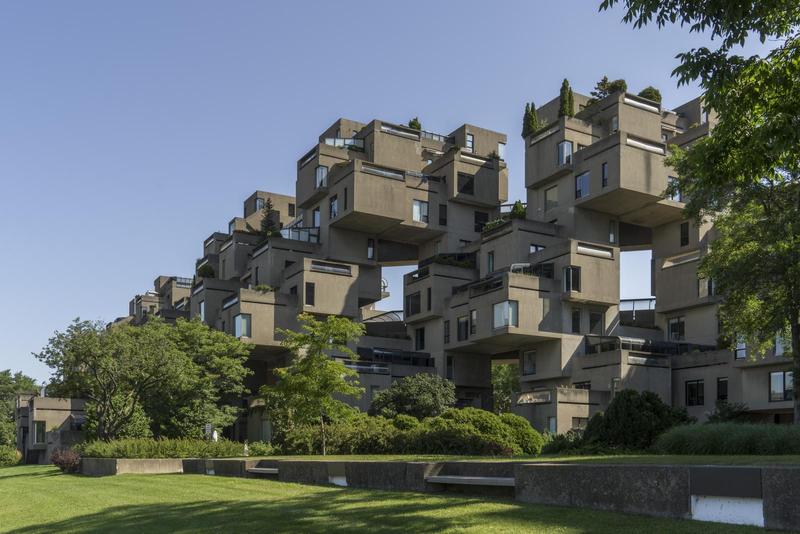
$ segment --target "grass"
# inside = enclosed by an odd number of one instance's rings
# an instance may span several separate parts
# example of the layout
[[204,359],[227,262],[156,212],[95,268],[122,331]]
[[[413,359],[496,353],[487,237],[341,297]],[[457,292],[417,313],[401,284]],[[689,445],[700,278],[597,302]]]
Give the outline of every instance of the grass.
[[21,533],[61,532],[66,533],[107,532],[124,533],[265,532],[276,533],[291,532],[318,533],[366,531],[394,533],[425,532],[493,533],[540,532],[573,533],[678,532],[707,534],[761,532],[754,528],[679,520],[661,519],[581,509],[529,505],[485,498],[360,490],[321,486],[308,486],[263,480],[192,475],[127,475],[97,478],[61,474],[51,466],[20,466],[0,469],[0,532]]

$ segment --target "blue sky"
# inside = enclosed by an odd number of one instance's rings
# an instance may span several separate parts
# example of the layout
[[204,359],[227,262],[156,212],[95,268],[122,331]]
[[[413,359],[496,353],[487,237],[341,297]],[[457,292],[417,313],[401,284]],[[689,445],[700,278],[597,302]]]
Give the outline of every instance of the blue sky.
[[[632,91],[652,84],[661,89],[666,106],[675,106],[698,95],[697,87],[678,87],[670,75],[676,53],[704,42],[679,29],[637,31],[621,23],[621,11],[597,13],[599,1],[393,2],[216,2],[190,1],[4,2],[0,5],[0,235],[4,251],[0,263],[0,369],[11,367],[45,380],[49,371],[30,355],[73,318],[111,320],[126,313],[132,295],[149,289],[157,274],[190,276],[204,238],[240,212],[242,200],[256,189],[293,194],[296,159],[312,146],[318,133],[339,117],[404,122],[417,115],[426,129],[445,133],[466,122],[509,133],[510,199],[524,198],[523,146],[519,134],[524,101],[543,103],[556,95],[565,76],[577,91],[589,92],[599,77],[626,78]],[[647,253],[624,258],[622,297],[649,295],[649,261]],[[399,307],[402,290],[396,270],[389,275],[393,296],[387,307]]]

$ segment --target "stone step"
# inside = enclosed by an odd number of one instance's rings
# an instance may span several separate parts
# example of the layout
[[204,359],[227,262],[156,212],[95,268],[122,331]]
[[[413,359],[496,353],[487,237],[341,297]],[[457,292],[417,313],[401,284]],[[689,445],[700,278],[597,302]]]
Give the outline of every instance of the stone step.
[[515,479],[512,477],[493,477],[471,476],[453,476],[437,475],[424,478],[427,483],[443,484],[464,485],[489,486],[515,487]]
[[278,468],[254,467],[247,469],[247,472],[252,474],[269,475],[278,475]]

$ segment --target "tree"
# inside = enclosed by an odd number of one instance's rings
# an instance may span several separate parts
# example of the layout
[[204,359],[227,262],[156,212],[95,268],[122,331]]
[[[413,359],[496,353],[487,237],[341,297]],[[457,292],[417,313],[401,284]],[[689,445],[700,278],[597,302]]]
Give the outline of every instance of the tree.
[[422,126],[420,122],[417,117],[412,118],[408,123],[408,127],[417,130],[422,130]]
[[274,217],[274,210],[273,203],[270,197],[267,198],[261,211],[262,216],[261,221],[261,234],[266,238],[268,238],[279,234],[280,229]]
[[572,117],[574,114],[574,96],[568,80],[564,79],[560,90],[559,103],[560,101],[559,110],[559,116],[565,116]]
[[197,276],[203,278],[215,278],[215,272],[212,266],[207,263],[205,263],[197,269]]
[[659,90],[652,86],[648,86],[638,93],[638,96],[651,100],[660,104],[662,101],[662,96]]
[[392,418],[399,414],[409,415],[420,419],[437,416],[454,406],[456,401],[455,388],[452,382],[434,374],[426,373],[420,373],[399,379],[388,388],[378,393],[373,400],[370,409],[371,414]]
[[513,205],[511,209],[509,214],[510,218],[525,219],[527,215],[526,207],[520,200],[516,200]]
[[309,314],[303,313],[297,317],[301,325],[299,332],[280,329],[279,333],[284,336],[282,346],[290,351],[292,357],[289,366],[275,370],[276,384],[262,387],[261,394],[265,403],[265,409],[281,432],[285,433],[296,425],[318,425],[322,446],[322,453],[326,455],[326,438],[325,429],[326,421],[346,417],[353,409],[334,396],[360,397],[364,390],[358,382],[358,373],[332,358],[335,351],[345,358],[353,360],[359,357],[347,346],[364,334],[364,326],[344,317],[329,316],[324,320],[320,320]]
[[[679,54],[680,65],[673,71],[679,85],[698,80],[704,91],[704,106],[719,116],[712,133],[684,150],[674,148],[668,163],[676,168],[680,178],[667,189],[668,194],[680,190],[687,199],[686,215],[713,223],[718,237],[700,265],[700,275],[711,278],[724,299],[719,311],[726,337],[746,342],[752,354],[761,355],[774,344],[776,335],[790,338],[796,377],[800,366],[800,129],[796,123],[800,100],[800,3],[777,0],[754,2],[692,2],[687,0],[659,3],[642,0],[625,0],[625,21],[639,28],[654,21],[660,27],[672,22],[688,26],[691,32],[708,32],[718,39],[715,51],[702,47]],[[768,55],[744,57],[732,53],[734,47],[742,45],[754,34],[762,43],[771,38],[777,45]],[[795,422],[800,424],[800,385],[795,380]],[[600,9],[608,9],[621,0],[603,0]]]
[[534,102],[526,103],[523,118],[522,138],[526,138],[530,135],[538,130],[541,126],[538,119]]
[[595,100],[600,100],[614,93],[627,91],[627,84],[624,79],[620,79],[609,81],[608,76],[604,76],[596,85],[595,88],[591,93]]
[[496,364],[492,366],[491,377],[494,401],[493,407],[495,412],[499,414],[506,413],[511,411],[511,404],[515,394],[520,391],[519,378],[519,366],[515,364]]
[[8,369],[0,372],[0,446],[15,446],[16,442],[16,436],[15,413],[17,396],[22,393],[35,393],[38,389],[34,379],[25,375],[21,372],[13,373]]

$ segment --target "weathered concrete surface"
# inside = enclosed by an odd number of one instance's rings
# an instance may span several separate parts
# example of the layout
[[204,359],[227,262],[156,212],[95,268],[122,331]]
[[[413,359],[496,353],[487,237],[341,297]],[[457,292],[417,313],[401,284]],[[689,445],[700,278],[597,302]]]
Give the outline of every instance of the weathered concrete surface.
[[206,464],[207,460],[203,458],[192,458],[188,459],[182,459],[183,467],[183,474],[206,474]]
[[494,477],[507,478],[515,476],[515,466],[519,463],[511,462],[481,462],[462,461],[458,462],[445,462],[441,464],[441,470],[436,474],[446,476],[463,476]]
[[259,460],[229,459],[214,459],[212,462],[212,467],[216,476],[223,476],[244,477],[248,477],[247,468],[256,466]]
[[183,463],[182,459],[117,459],[116,470],[116,474],[171,474],[183,472]]
[[279,481],[311,484],[326,484],[329,482],[328,467],[328,463],[323,461],[280,461],[278,464],[279,471],[278,476]]
[[800,467],[762,467],[762,487],[765,528],[770,529],[800,531]]
[[680,466],[624,465],[533,464],[524,464],[516,466],[516,500],[523,502],[597,509],[665,517],[690,518],[690,484],[689,467]]
[[82,458],[80,469],[81,473],[88,476],[108,476],[117,474],[117,459],[109,458]]
[[758,467],[720,466],[697,466],[690,468],[690,491],[691,495],[749,498],[762,499],[762,488],[761,484],[762,470]]
[[[388,490],[409,490],[407,475],[409,462],[374,461],[368,462],[346,462],[345,469],[348,486],[360,488]],[[415,488],[420,486],[417,484],[413,484]]]

